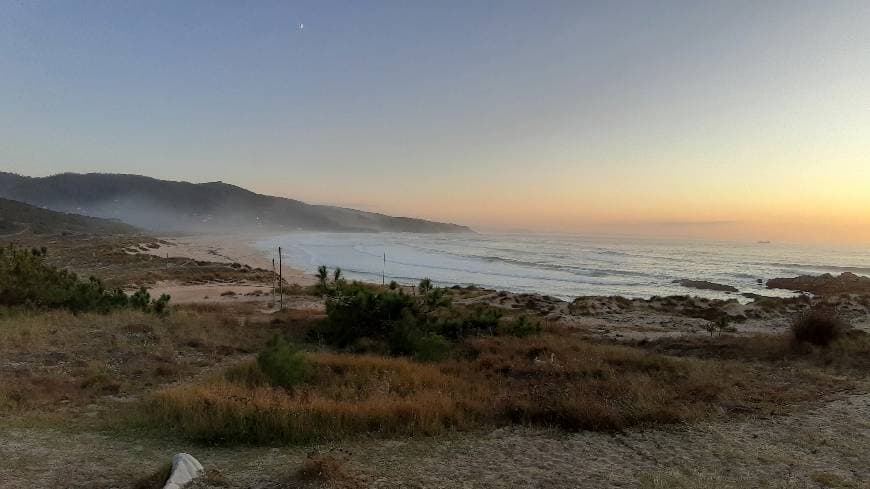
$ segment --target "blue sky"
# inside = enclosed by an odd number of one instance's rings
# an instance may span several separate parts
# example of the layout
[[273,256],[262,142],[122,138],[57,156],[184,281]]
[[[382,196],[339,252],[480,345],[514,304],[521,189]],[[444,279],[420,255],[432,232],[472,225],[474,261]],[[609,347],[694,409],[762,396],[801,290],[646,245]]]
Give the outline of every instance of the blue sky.
[[[0,1],[0,168],[34,176],[66,171],[112,171],[195,181],[223,180],[272,194],[469,223],[478,226],[578,230],[646,225],[652,233],[656,223],[698,223],[698,232],[711,233],[709,223],[743,223],[746,236],[774,223],[843,220],[843,226],[867,225],[870,140],[870,3],[864,2],[267,2]],[[787,190],[821,182],[825,185],[794,201]]]

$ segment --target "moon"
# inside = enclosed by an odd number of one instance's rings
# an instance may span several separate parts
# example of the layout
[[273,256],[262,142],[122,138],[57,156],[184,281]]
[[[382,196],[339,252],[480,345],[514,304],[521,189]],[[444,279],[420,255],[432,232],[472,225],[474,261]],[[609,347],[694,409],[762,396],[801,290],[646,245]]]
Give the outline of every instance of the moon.
[[302,30],[304,29],[304,24],[302,23],[299,24],[299,29]]

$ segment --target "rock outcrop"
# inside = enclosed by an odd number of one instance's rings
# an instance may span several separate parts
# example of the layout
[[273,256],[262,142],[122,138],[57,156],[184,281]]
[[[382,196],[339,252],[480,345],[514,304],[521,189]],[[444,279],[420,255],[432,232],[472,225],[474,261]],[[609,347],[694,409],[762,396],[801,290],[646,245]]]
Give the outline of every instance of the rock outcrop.
[[688,288],[693,288],[703,290],[707,290],[737,293],[738,289],[732,286],[707,281],[697,280],[683,279],[681,280],[674,280],[673,283],[676,283]]
[[845,272],[838,276],[834,276],[830,274],[825,274],[818,276],[809,276],[805,275],[793,278],[777,278],[768,280],[766,284],[768,288],[783,289],[804,292],[822,296],[849,294],[870,295],[870,278],[862,276],[849,272]]

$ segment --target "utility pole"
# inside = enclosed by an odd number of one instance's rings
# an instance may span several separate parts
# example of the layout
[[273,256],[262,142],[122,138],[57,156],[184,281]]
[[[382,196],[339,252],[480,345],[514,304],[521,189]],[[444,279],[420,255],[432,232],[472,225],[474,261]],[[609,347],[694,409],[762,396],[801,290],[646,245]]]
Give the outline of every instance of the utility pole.
[[383,260],[382,279],[382,286],[385,285],[385,273],[386,259],[386,255],[384,251]]
[[276,287],[277,275],[275,269],[275,260],[273,256],[272,263],[272,270],[273,274],[272,276],[273,280],[272,297],[272,308],[273,306],[275,301],[273,300],[275,299]]
[[279,270],[279,276],[280,298],[280,303],[279,310],[283,311],[283,281],[282,254],[282,250],[280,246],[278,248]]

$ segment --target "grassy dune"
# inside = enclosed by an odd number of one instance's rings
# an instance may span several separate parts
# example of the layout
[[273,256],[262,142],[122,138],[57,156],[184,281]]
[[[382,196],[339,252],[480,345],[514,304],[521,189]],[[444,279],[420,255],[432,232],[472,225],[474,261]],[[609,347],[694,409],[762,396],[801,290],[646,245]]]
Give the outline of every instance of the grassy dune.
[[203,441],[229,443],[306,442],[338,439],[349,436],[430,435],[447,431],[522,424],[554,427],[570,430],[616,430],[632,426],[682,422],[733,411],[762,413],[781,412],[792,404],[808,400],[843,386],[842,382],[804,370],[785,372],[761,365],[745,365],[730,361],[672,357],[631,347],[591,342],[565,332],[530,338],[486,337],[466,341],[454,359],[427,365],[405,359],[319,352],[304,354],[314,373],[307,382],[290,389],[270,387],[254,362],[243,364],[203,384],[174,387],[157,392],[147,404],[146,421]]
[[230,308],[187,307],[177,308],[166,318],[135,311],[117,311],[110,314],[74,314],[62,311],[32,313],[20,312],[0,318],[0,357],[5,361],[0,367],[0,412],[48,411],[84,405],[106,397],[140,395],[161,385],[186,378],[214,365],[257,351],[281,325],[273,325],[263,318],[259,320],[246,308]]

